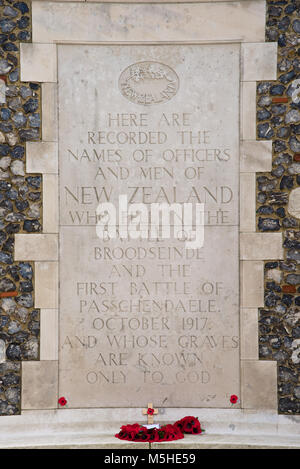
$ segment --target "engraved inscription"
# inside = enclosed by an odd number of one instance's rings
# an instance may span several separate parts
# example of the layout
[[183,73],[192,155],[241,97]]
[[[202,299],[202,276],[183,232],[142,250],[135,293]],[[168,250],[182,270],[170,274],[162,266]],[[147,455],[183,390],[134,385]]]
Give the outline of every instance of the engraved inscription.
[[[154,399],[158,407],[231,407],[229,397],[239,393],[239,259],[238,255],[239,145],[239,45],[138,46],[58,46],[59,91],[60,259],[60,296],[59,393],[68,397],[68,407],[140,407]],[[197,204],[204,204],[204,243],[188,248],[178,225],[183,209],[192,206],[194,212]],[[99,237],[99,221],[106,220],[105,210],[110,212],[108,237]],[[197,231],[197,217],[195,223],[185,224],[186,233]],[[153,210],[171,206],[175,209],[167,213]],[[115,78],[120,76],[119,89]],[[159,229],[160,218],[164,229]]]
[[158,62],[146,61],[133,64],[126,68],[121,74],[119,80],[119,87],[123,96],[135,103],[143,105],[147,105],[163,103],[173,98],[177,93],[179,86],[179,79],[175,71],[168,66]]

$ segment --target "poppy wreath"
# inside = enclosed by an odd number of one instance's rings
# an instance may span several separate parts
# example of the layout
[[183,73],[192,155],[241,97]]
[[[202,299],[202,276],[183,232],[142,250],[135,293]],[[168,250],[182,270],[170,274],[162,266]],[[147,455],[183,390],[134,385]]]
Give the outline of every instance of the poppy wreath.
[[201,427],[201,425],[198,419],[198,417],[188,416],[180,420],[175,423],[175,427],[176,425],[183,433],[192,434],[200,434],[204,431]]
[[201,427],[199,420],[195,417],[189,416],[178,421],[174,424],[165,425],[159,428],[147,429],[147,428],[136,423],[132,425],[126,425],[122,426],[120,432],[114,436],[118,439],[139,442],[151,442],[172,441],[184,438],[184,433],[195,434],[199,434],[204,431]]

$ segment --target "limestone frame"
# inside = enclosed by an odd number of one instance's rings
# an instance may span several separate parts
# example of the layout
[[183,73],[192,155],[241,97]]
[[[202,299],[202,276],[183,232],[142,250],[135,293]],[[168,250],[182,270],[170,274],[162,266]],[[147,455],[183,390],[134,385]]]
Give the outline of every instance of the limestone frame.
[[[277,43],[265,43],[265,0],[249,0],[223,2],[216,0],[208,2],[135,4],[83,2],[62,2],[32,1],[33,43],[24,43],[20,45],[22,81],[42,82],[42,141],[26,143],[26,172],[43,174],[43,232],[39,234],[15,234],[15,260],[35,262],[35,307],[41,309],[40,362],[22,362],[22,411],[58,409],[58,294],[59,288],[58,265],[59,253],[58,186],[57,62],[57,44],[143,44],[141,33],[145,34],[146,24],[134,23],[129,33],[117,23],[120,14],[126,14],[129,22],[134,18],[143,18],[145,9],[160,23],[149,31],[147,44],[208,44],[239,43],[241,61],[240,90],[240,320],[241,408],[247,410],[269,410],[277,413],[277,363],[273,361],[260,361],[258,354],[258,308],[264,306],[264,261],[283,259],[282,233],[256,233],[256,172],[271,171],[272,157],[272,141],[256,141],[256,81],[276,79],[277,63]],[[101,23],[101,28],[93,31],[93,23],[97,17]],[[166,28],[168,16],[172,15],[171,28]],[[75,21],[80,16],[81,24]],[[235,23],[238,14],[239,24]]]

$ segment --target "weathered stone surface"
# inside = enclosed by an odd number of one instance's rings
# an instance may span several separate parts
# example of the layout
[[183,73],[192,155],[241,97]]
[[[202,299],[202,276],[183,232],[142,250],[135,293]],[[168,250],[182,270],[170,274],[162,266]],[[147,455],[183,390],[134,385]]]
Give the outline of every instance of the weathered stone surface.
[[[238,122],[239,54],[235,45],[201,46],[151,46],[147,51],[141,46],[77,46],[58,47],[58,83],[60,100],[59,135],[65,135],[59,140],[61,201],[60,210],[61,270],[60,283],[63,293],[59,304],[60,316],[59,392],[70,396],[70,407],[124,406],[141,405],[155,393],[157,402],[167,402],[173,406],[230,407],[228,394],[239,387],[238,270],[238,157]],[[205,243],[201,253],[201,261],[194,258],[194,249],[188,262],[190,291],[184,291],[181,276],[168,271],[179,268],[172,254],[165,259],[167,271],[163,273],[159,256],[149,257],[149,250],[165,252],[182,251],[182,242],[173,239],[157,240],[112,240],[105,245],[111,253],[124,252],[121,259],[101,259],[101,273],[98,255],[103,249],[103,242],[96,237],[95,218],[90,217],[83,227],[76,218],[69,218],[80,208],[87,215],[84,205],[74,204],[74,198],[69,196],[78,187],[93,185],[99,165],[96,161],[82,165],[70,152],[92,151],[100,148],[98,143],[87,139],[98,127],[115,135],[121,132],[125,140],[128,130],[154,136],[158,129],[165,134],[166,141],[163,146],[153,139],[149,146],[153,155],[148,167],[166,167],[175,177],[163,177],[163,188],[166,194],[176,189],[178,203],[186,202],[193,184],[183,175],[193,162],[180,157],[175,162],[171,155],[175,148],[185,148],[186,143],[178,138],[178,132],[185,128],[194,133],[200,128],[208,129],[211,145],[222,153],[226,147],[232,157],[224,164],[215,160],[203,162],[205,184],[210,191],[220,186],[229,187],[233,197],[226,205],[227,219],[219,226],[211,216],[205,230]],[[118,88],[118,79],[122,82],[129,65],[134,69],[147,60],[150,53],[154,62],[160,62],[161,71],[168,66],[177,76],[181,86],[172,98],[156,104],[141,105],[142,96],[130,95],[126,98],[125,88]],[[144,186],[139,172],[140,166],[132,157],[137,142],[119,143],[122,165],[128,170],[130,177],[116,181],[108,174],[103,184],[110,194],[110,201],[118,205],[118,195],[131,194],[131,185]],[[209,321],[209,333],[217,342],[215,347],[202,343],[208,329],[202,324],[202,334],[196,333],[199,350],[190,356],[189,336],[185,322],[192,312],[187,302],[209,301],[215,297],[216,311]],[[96,281],[106,283],[114,263],[119,271],[113,290],[106,289],[101,295],[85,292],[84,284]],[[162,179],[149,179],[149,195],[145,198],[137,193],[134,201],[148,204],[155,201],[162,188]],[[173,126],[163,122],[166,116],[171,117],[175,109],[193,116],[189,123]],[[92,349],[73,348],[75,336],[82,336],[83,329],[95,344]],[[139,279],[125,273],[130,265],[139,264],[143,272],[144,293]],[[125,116],[132,112],[138,117],[143,112],[143,122],[127,125],[119,120],[121,113]],[[211,214],[222,208],[220,202],[206,199],[205,210]],[[222,285],[222,293],[202,292],[205,284]],[[122,353],[123,364],[113,366],[108,354],[118,354]],[[89,310],[88,303],[92,298],[101,307],[97,314]],[[166,278],[177,284],[178,292],[164,286]],[[89,207],[90,214],[94,213],[99,201],[93,198]],[[74,93],[83,97],[78,114]],[[185,357],[189,363],[188,367],[181,366],[176,357]],[[101,167],[105,173],[111,163],[106,159]],[[162,100],[153,87],[151,99]],[[94,87],[98,92],[100,107],[95,104]],[[105,152],[110,148],[109,141],[101,143]],[[230,278],[222,267],[225,263],[231,273]],[[200,95],[205,113],[197,105]],[[193,317],[202,317],[198,306]],[[112,335],[106,327],[114,322]],[[98,83],[100,72],[103,78],[100,90]],[[141,251],[147,256],[139,259]],[[133,259],[126,258],[131,251]],[[188,147],[196,148],[192,141]],[[91,71],[87,79],[86,69]],[[204,189],[200,182],[198,190]]]
[[[32,138],[39,139],[39,84],[32,83],[20,84],[19,43],[30,40],[31,36],[30,29],[29,4],[27,0],[23,2],[14,2],[3,0],[0,6],[0,74],[6,76],[6,103],[1,103],[0,112],[0,208],[1,216],[0,229],[2,234],[0,238],[0,292],[4,292],[16,290],[26,294],[31,294],[30,286],[26,284],[26,275],[32,277],[32,265],[23,263],[21,267],[13,260],[14,240],[12,235],[22,230],[24,219],[35,220],[39,217],[35,206],[28,216],[29,206],[28,200],[33,200],[37,189],[30,185],[30,181],[25,180],[25,153],[24,144],[20,143],[20,135],[23,141]],[[37,345],[28,346],[29,352],[25,346],[27,342],[38,337],[38,317],[32,317],[32,307],[23,307],[13,298],[0,298],[0,321],[1,335],[0,340],[4,339],[5,344],[4,351],[6,361],[0,364],[0,415],[12,415],[20,412],[20,376],[21,370],[19,360],[38,359]],[[34,225],[41,231],[41,224],[35,221]],[[1,346],[1,358],[3,349]],[[40,177],[35,174],[34,178]]]
[[[278,83],[258,83],[258,92],[260,96],[259,106],[269,106],[267,112],[258,108],[259,115],[267,119],[258,130],[259,139],[278,139],[275,148],[277,153],[273,162],[277,169],[271,173],[277,182],[274,192],[269,198],[269,192],[260,191],[257,199],[262,208],[258,204],[258,212],[262,217],[269,214],[278,219],[281,231],[290,226],[295,232],[298,228],[298,222],[291,216],[286,216],[284,208],[280,205],[287,206],[289,192],[299,184],[300,180],[297,176],[297,165],[290,166],[294,160],[297,164],[295,153],[299,152],[299,139],[300,129],[297,121],[285,123],[287,111],[294,120],[299,108],[290,102],[282,107],[270,106],[272,96],[291,96],[294,89],[293,83],[295,74],[299,73],[299,62],[297,52],[299,13],[294,2],[275,2],[267,0],[268,19],[266,37],[272,41],[278,41],[280,53],[278,57],[280,73]],[[14,28],[11,32],[1,32],[0,43],[7,44],[2,48],[4,55],[2,59],[7,61],[12,70],[6,71],[8,81],[7,97],[12,98],[18,97],[19,93],[22,99],[22,108],[16,111],[4,108],[0,109],[1,120],[9,121],[7,127],[0,127],[3,135],[12,131],[10,126],[19,121],[20,126],[14,128],[25,130],[31,114],[25,114],[25,105],[28,98],[34,98],[34,86],[24,85],[27,90],[19,91],[18,61],[13,36],[22,42],[30,39],[29,31],[18,29],[25,27],[29,29],[27,17],[21,16],[30,12],[26,2],[11,3],[4,0],[1,13],[6,9],[7,15],[2,15],[0,29]],[[276,322],[272,313],[262,326],[269,327],[270,343],[262,348],[266,353],[265,357],[285,362],[287,368],[291,367],[292,341],[288,335],[295,338],[298,333],[297,324],[298,318],[294,305],[298,306],[297,293],[282,295],[282,301],[275,299],[274,311],[280,316],[280,323]],[[3,170],[4,178],[1,182],[0,202],[7,197],[26,212],[30,204],[23,203],[40,197],[40,193],[28,183],[22,188],[16,177],[13,182],[14,187],[10,194],[9,165]],[[284,399],[280,400],[279,407],[281,413],[299,412],[297,386],[288,382],[284,388]],[[286,244],[288,261],[280,262],[280,268],[284,273],[293,272],[296,276],[297,263],[299,259],[299,248],[294,244]],[[19,145],[9,148],[9,142],[3,141],[0,151],[4,158],[24,158],[24,147]],[[7,212],[7,208],[1,207],[5,223],[12,222],[6,227],[1,221],[1,228],[5,229],[5,233],[17,232],[21,224]],[[15,409],[0,392],[1,407],[0,414],[15,413]],[[4,266],[3,276],[7,274],[5,268],[13,267],[11,254],[5,249],[0,256]],[[30,232],[41,228],[40,224],[30,220],[25,225]],[[287,349],[275,351],[276,337],[284,338],[281,346]],[[30,137],[37,138],[37,133],[21,133],[23,142]],[[16,283],[19,274],[15,269],[7,273]],[[26,325],[26,308],[20,307],[18,311]],[[24,114],[26,121],[20,117],[13,121],[12,116],[18,112]],[[30,123],[38,124],[39,120],[31,116]],[[31,109],[36,105],[30,101],[26,109]],[[10,249],[9,244],[5,238],[2,245]],[[35,330],[36,325],[34,320],[30,327]],[[262,230],[268,222],[260,224]],[[0,380],[3,372],[0,365]],[[9,323],[4,319],[4,327]],[[269,298],[272,304],[273,294]],[[294,327],[293,331],[285,327]],[[17,12],[16,20],[13,12]],[[279,150],[285,152],[278,155]],[[14,22],[17,26],[5,20]],[[37,114],[37,109],[31,113]],[[265,174],[269,179],[271,174]],[[281,317],[286,312],[285,319]],[[282,383],[280,376],[278,383]],[[296,288],[297,284],[291,286]]]
[[[263,187],[264,191],[257,195],[258,230],[264,231],[271,229],[282,231],[287,229],[283,245],[286,251],[287,260],[279,263],[279,272],[272,275],[272,269],[276,272],[277,268],[266,262],[265,266],[266,278],[275,281],[282,291],[277,291],[271,281],[266,283],[266,309],[260,322],[260,356],[265,359],[276,360],[280,363],[278,381],[280,397],[279,412],[286,413],[299,413],[299,395],[294,391],[297,380],[297,345],[295,349],[300,317],[298,302],[300,250],[298,239],[299,217],[298,187],[300,182],[299,174],[300,130],[299,121],[300,115],[297,100],[299,61],[297,46],[299,42],[299,10],[294,2],[275,2],[267,0],[267,19],[266,36],[268,41],[278,41],[278,80],[272,83],[258,82],[257,87],[259,96],[257,111],[259,116],[265,115],[266,119],[262,124],[258,122],[257,127],[258,137],[263,138],[263,131],[274,135],[273,154],[273,168],[271,175],[278,179],[273,191],[267,192],[268,186]],[[270,174],[266,173],[258,176],[258,185],[264,177],[266,181],[270,180]],[[281,97],[275,104],[268,103],[271,96]],[[266,107],[273,114],[269,118],[263,113]],[[280,344],[280,348],[276,350],[276,344]],[[284,102],[286,95],[289,101]]]

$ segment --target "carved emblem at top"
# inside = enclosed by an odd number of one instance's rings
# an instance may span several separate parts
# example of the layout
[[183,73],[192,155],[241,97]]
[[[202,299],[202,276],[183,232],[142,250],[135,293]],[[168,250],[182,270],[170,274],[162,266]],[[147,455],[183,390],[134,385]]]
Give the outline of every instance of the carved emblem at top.
[[161,104],[170,100],[176,95],[179,87],[179,79],[175,71],[167,65],[158,62],[150,61],[136,63],[129,66],[121,73],[119,80],[119,87],[122,94],[130,101],[137,104],[144,105]]

